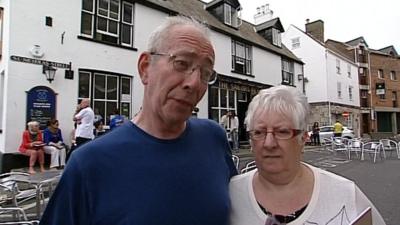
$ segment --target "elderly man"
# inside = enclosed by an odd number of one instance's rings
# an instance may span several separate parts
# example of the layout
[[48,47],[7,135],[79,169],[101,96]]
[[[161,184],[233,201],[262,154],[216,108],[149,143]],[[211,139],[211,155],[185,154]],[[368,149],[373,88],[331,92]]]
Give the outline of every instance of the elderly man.
[[74,117],[74,121],[78,122],[77,123],[77,128],[75,132],[76,142],[77,147],[93,139],[94,138],[93,129],[94,117],[94,113],[90,106],[90,100],[86,98],[81,101],[81,102],[79,106],[79,111]]
[[74,153],[41,220],[41,224],[61,225],[66,224],[124,224],[147,225],[221,225],[228,224],[228,215],[230,207],[228,183],[236,171],[229,154],[229,146],[223,129],[216,123],[207,119],[190,118],[193,109],[205,94],[208,84],[217,78],[214,69],[214,51],[203,25],[185,17],[169,17],[166,22],[154,31],[150,39],[148,51],[141,53],[138,62],[138,71],[144,87],[144,97],[142,109],[132,121],[124,124],[110,133],[83,146]]

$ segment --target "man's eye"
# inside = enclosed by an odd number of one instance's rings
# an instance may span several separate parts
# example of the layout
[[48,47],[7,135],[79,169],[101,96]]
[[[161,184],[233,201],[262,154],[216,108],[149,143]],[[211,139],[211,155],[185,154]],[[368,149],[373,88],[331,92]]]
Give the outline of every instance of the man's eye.
[[179,71],[185,71],[189,68],[190,68],[191,63],[189,61],[180,59],[175,59],[174,64],[175,69]]
[[286,134],[290,134],[292,132],[288,129],[279,129],[275,131],[276,133],[286,135]]

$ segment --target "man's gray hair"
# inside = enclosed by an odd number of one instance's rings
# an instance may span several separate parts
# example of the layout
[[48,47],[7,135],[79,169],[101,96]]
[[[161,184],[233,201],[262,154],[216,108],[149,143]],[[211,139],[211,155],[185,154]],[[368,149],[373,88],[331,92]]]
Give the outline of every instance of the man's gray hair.
[[209,36],[209,29],[203,24],[192,18],[181,16],[173,16],[171,17],[167,17],[166,21],[154,30],[151,34],[149,40],[148,47],[148,51],[151,52],[155,52],[159,51],[162,47],[164,47],[166,43],[164,42],[168,42],[168,37],[170,33],[171,28],[175,26],[183,26],[187,25],[192,26],[196,28],[203,34],[204,38],[210,41],[211,43]]
[[300,129],[305,131],[307,129],[307,125],[309,118],[309,112],[310,108],[306,96],[298,90],[296,88],[282,85],[260,90],[258,94],[254,97],[249,105],[245,121],[247,125],[249,130],[254,128],[253,120],[254,121],[255,112],[261,110],[260,112],[278,113],[284,115],[293,120],[294,125],[294,129]]

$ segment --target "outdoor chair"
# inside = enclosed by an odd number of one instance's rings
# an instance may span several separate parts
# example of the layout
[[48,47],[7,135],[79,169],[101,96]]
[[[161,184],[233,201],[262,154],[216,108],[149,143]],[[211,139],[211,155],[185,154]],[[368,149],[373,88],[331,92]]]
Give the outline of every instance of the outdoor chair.
[[11,202],[12,206],[19,207],[23,203],[31,199],[36,199],[36,188],[28,188],[23,190],[19,187],[20,183],[19,182],[20,178],[29,179],[27,178],[31,175],[27,173],[17,172],[12,172],[8,173],[0,174],[0,188],[1,198],[0,202],[2,206]]
[[333,152],[338,153],[336,152],[341,152],[348,153],[348,139],[344,138],[333,138],[332,141],[332,148]]
[[236,155],[232,155],[232,159],[234,164],[237,170],[239,167],[240,158],[237,156]]
[[240,171],[241,174],[245,173],[257,168],[255,162],[256,161],[252,161],[248,163],[247,163],[245,167]]
[[381,139],[380,142],[381,143],[385,153],[385,156],[387,152],[390,151],[390,157],[394,151],[397,155],[397,158],[400,159],[399,150],[397,142],[394,141],[389,139]]
[[321,142],[321,144],[324,148],[325,150],[332,151],[332,139],[330,138],[323,138]]
[[[373,161],[375,164],[376,160],[376,156],[379,154],[381,156],[381,160],[385,158],[385,152],[383,148],[381,143],[379,142],[367,142],[362,145],[361,156],[361,160],[364,160],[364,156],[366,152],[367,153],[370,155],[374,154],[373,155]],[[383,158],[382,156],[383,154]]]
[[24,209],[17,207],[5,207],[7,208],[0,207],[0,214],[2,218],[1,221],[4,221],[6,216],[10,217],[11,218],[16,221],[26,221],[28,220],[25,212]]
[[358,158],[359,153],[361,156],[362,147],[363,143],[362,143],[361,139],[351,139],[348,143],[348,147],[347,145],[348,151],[348,156],[350,161],[351,159],[351,153],[353,152],[357,153],[356,154]]
[[0,225],[38,225],[39,223],[39,221],[37,220],[32,220],[30,221],[16,221],[4,222],[0,222]]

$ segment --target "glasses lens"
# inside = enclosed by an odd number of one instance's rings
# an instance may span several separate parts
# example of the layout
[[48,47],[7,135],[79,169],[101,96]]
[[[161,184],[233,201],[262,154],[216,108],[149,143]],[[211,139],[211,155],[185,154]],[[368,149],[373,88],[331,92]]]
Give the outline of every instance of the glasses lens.
[[286,139],[290,139],[293,135],[293,130],[289,129],[276,129],[278,130],[274,130],[274,135],[277,139],[281,139],[285,140]]

